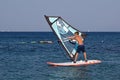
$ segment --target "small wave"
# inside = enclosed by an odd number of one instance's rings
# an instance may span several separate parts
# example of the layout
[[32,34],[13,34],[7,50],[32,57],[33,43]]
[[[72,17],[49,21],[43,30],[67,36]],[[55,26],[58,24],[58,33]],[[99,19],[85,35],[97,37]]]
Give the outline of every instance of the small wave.
[[119,59],[118,61],[102,61],[102,63],[109,63],[120,64],[120,63]]

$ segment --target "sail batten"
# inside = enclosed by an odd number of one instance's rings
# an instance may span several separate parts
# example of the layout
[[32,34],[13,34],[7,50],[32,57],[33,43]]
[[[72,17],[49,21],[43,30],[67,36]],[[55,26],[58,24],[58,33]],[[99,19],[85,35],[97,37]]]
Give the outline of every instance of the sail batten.
[[73,34],[77,31],[79,31],[79,32],[81,36],[81,32],[73,27],[70,25],[63,19],[59,16],[45,16],[46,19],[51,28],[56,35],[61,44],[70,58],[70,59],[74,60],[73,59],[71,55],[74,55],[76,51],[76,49],[77,45],[78,47],[77,42],[73,44],[72,45],[71,41],[66,37],[73,36]]

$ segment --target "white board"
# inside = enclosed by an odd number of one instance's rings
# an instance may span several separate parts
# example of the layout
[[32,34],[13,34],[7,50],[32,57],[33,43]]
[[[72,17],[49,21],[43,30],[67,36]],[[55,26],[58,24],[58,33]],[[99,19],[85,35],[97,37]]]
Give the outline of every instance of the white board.
[[47,62],[48,65],[55,66],[82,66],[95,64],[101,63],[101,61],[99,60],[89,60],[86,62],[82,60],[80,61],[75,62],[77,63],[71,62],[65,62],[57,63],[51,62]]

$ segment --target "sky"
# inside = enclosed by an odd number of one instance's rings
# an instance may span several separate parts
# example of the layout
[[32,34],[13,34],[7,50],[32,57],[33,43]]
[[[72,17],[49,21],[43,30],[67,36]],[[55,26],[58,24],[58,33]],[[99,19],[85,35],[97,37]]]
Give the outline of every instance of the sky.
[[115,31],[120,32],[120,0],[0,0],[0,31],[34,31],[32,32],[39,31],[51,31],[50,27],[49,26],[44,17],[44,15],[53,16],[60,16],[70,24],[81,31]]

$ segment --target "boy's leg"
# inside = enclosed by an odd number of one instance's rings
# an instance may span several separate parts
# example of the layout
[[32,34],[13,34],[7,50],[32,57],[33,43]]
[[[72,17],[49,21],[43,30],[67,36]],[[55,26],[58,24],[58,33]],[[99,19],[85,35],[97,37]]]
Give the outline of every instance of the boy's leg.
[[84,53],[84,58],[87,63],[87,56],[85,51]]

